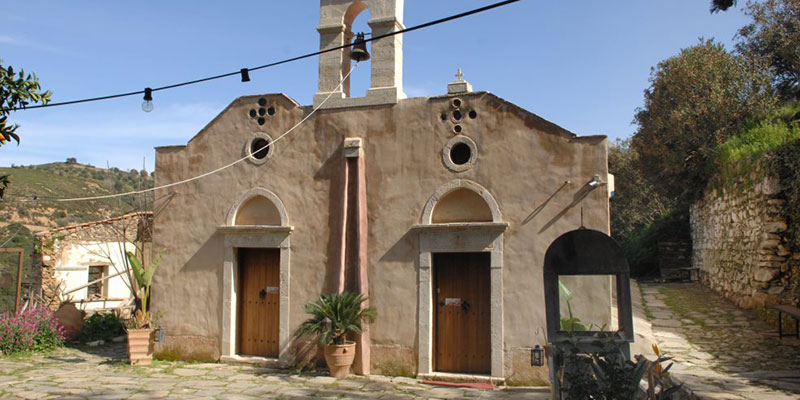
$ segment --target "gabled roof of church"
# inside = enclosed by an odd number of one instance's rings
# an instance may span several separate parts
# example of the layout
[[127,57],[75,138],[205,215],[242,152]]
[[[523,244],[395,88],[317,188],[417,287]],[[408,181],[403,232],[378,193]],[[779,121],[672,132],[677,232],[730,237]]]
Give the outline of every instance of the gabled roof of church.
[[[607,135],[578,135],[519,106],[507,100],[487,91],[440,95],[436,96],[412,98],[401,100],[402,101],[424,98],[430,100],[458,97],[478,97],[490,100],[488,104],[498,108],[505,107],[511,112],[525,122],[531,129],[535,129],[552,134],[556,134],[571,140],[582,141],[590,141],[606,139]],[[205,132],[211,126],[223,115],[238,102],[246,99],[257,98],[279,98],[296,107],[313,107],[300,104],[285,93],[271,93],[269,94],[258,94],[241,96],[236,98],[192,137],[187,144],[202,136]],[[155,147],[157,149],[181,148],[187,145],[168,145]],[[341,111],[366,109],[363,105],[349,108],[340,108],[335,110]]]

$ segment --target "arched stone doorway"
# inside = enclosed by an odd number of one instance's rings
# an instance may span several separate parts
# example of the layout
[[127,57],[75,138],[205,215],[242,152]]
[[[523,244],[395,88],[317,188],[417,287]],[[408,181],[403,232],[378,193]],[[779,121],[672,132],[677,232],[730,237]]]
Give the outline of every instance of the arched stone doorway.
[[[271,191],[261,188],[255,188],[243,194],[231,208],[226,219],[226,225],[218,227],[218,232],[224,236],[224,260],[222,268],[223,280],[221,349],[223,360],[234,360],[250,357],[288,361],[289,333],[290,235],[292,228],[282,201]],[[266,327],[255,327],[249,320],[267,320]]]
[[[422,213],[421,224],[414,227],[419,235],[418,307],[419,322],[418,331],[418,372],[422,377],[442,372],[487,375],[500,379],[504,377],[503,348],[503,319],[502,282],[503,232],[509,227],[503,220],[497,203],[489,191],[474,182],[462,178],[443,185],[429,198]],[[477,336],[463,337],[457,334],[459,324],[476,324]],[[452,354],[451,341],[472,349],[466,354]],[[443,329],[447,325],[449,330]]]

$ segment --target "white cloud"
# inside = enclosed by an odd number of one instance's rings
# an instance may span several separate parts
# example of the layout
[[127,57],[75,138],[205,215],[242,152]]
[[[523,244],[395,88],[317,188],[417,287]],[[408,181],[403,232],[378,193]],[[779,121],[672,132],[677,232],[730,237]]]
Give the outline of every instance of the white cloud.
[[0,43],[15,46],[35,49],[61,55],[75,55],[76,53],[70,50],[59,47],[37,42],[21,37],[6,35],[0,35]]

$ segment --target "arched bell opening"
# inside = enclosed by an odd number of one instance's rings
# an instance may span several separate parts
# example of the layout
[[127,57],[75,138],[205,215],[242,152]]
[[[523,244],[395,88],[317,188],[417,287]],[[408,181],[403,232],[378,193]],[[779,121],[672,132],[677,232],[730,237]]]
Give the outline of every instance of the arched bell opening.
[[[346,43],[354,44],[354,41],[359,33],[364,33],[368,39],[371,34],[371,29],[367,23],[371,18],[371,13],[368,5],[361,1],[355,1],[350,6],[345,13],[343,22],[345,26],[345,30],[344,34]],[[351,73],[349,78],[343,84],[344,97],[364,97],[371,86],[371,70],[365,65],[369,58],[360,62],[361,65]],[[355,62],[353,55],[354,46],[351,46],[346,49],[343,64],[343,76],[353,69]],[[371,51],[371,43],[363,43],[362,46],[366,50],[367,58]]]

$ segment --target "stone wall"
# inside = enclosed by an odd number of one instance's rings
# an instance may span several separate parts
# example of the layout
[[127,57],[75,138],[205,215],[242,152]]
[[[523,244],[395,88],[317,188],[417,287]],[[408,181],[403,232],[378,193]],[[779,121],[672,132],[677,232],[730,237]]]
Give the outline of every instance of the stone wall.
[[758,308],[777,303],[796,304],[798,295],[800,252],[792,252],[791,238],[787,231],[787,212],[785,190],[789,182],[781,182],[771,165],[769,157],[764,157],[747,168],[741,168],[739,173],[716,176],[700,200],[692,206],[690,219],[693,246],[692,265],[700,269],[700,278],[703,283],[743,308]]
[[60,300],[59,290],[64,289],[61,280],[57,278],[53,267],[60,261],[65,251],[74,244],[79,243],[83,244],[92,243],[117,242],[123,241],[129,243],[150,242],[152,229],[152,212],[138,212],[104,220],[67,226],[34,235],[34,245],[35,251],[32,259],[31,274],[32,281],[37,283],[39,287],[34,289],[48,306],[55,309],[59,306]]

